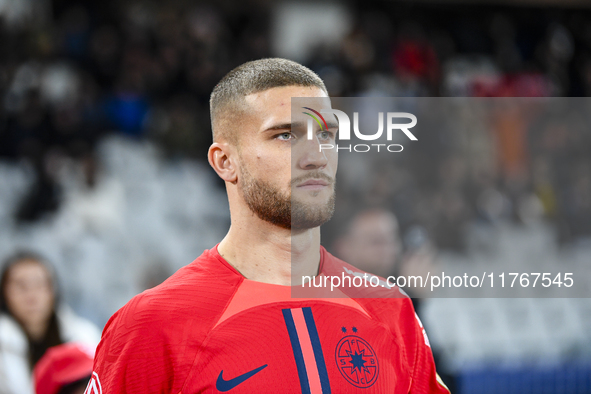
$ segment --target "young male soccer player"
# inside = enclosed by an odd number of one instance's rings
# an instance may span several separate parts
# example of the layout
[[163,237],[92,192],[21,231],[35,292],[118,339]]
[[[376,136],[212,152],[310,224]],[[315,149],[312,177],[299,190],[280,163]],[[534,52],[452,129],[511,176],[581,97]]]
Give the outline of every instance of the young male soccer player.
[[299,64],[283,59],[265,59],[244,64],[233,70],[220,81],[211,95],[211,116],[214,138],[208,157],[212,167],[225,182],[231,211],[231,227],[225,239],[162,284],[135,297],[112,317],[105,328],[96,356],[93,377],[88,386],[87,393],[263,393],[448,393],[437,377],[428,341],[408,298],[291,298],[291,284],[303,276],[332,275],[351,275],[356,269],[328,254],[320,245],[320,225],[331,217],[334,205],[334,182],[337,166],[337,153],[318,150],[319,144],[333,142],[335,125],[329,125],[328,130],[317,129],[317,138],[308,139],[301,122],[292,122],[291,97],[307,97],[321,108],[328,100],[326,88],[317,75]]

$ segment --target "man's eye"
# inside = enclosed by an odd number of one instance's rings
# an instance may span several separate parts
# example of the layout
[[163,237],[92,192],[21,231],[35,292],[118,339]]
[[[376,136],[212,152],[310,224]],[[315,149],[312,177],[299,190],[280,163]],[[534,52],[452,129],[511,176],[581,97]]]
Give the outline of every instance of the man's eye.
[[318,134],[319,139],[324,140],[332,139],[333,137],[333,133],[329,131],[323,131]]
[[291,133],[290,132],[286,132],[277,135],[276,138],[280,140],[285,140],[285,141],[289,140],[293,137]]

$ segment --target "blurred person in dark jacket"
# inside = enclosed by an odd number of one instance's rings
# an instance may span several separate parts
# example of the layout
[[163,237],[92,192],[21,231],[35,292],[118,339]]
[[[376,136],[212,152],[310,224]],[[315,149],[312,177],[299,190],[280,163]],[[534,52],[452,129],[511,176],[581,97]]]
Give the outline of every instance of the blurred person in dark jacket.
[[[437,269],[434,264],[435,250],[423,228],[417,226],[413,227],[405,234],[404,243],[401,235],[397,218],[391,211],[381,208],[369,208],[360,210],[350,221],[345,230],[335,241],[333,245],[336,255],[362,270],[384,278],[391,276],[417,276],[426,277],[428,271],[433,272]],[[416,297],[426,296],[424,288],[404,286],[405,291],[413,298],[413,302],[417,308]]]
[[336,255],[360,269],[385,278],[397,272],[397,264],[401,249],[398,221],[395,215],[389,211],[375,208],[361,211],[351,220],[344,234],[335,241],[334,247]]
[[64,306],[58,307],[58,294],[54,275],[48,263],[41,257],[29,252],[20,252],[5,262],[0,280],[0,394],[33,394],[32,370],[50,347],[77,340],[95,349],[100,337],[100,332],[93,324],[77,316]]

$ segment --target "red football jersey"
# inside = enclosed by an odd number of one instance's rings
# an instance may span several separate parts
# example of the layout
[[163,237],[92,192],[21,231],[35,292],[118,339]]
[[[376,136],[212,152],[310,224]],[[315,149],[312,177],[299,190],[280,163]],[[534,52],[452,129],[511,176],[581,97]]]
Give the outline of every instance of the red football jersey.
[[[427,338],[408,298],[291,298],[291,287],[261,283],[246,279],[219,255],[217,247],[206,251],[192,263],[181,269],[162,284],[135,297],[112,317],[106,325],[95,359],[93,376],[86,390],[86,394],[153,393],[191,394],[224,392],[237,393],[414,393],[449,393],[436,374],[434,362]],[[360,271],[331,255],[321,248],[320,273],[351,275]]]

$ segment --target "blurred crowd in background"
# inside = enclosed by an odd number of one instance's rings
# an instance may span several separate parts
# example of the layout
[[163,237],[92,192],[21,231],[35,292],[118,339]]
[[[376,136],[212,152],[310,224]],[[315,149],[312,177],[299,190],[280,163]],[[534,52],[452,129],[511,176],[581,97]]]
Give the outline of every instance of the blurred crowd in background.
[[[308,2],[242,1],[159,1],[0,0],[0,259],[23,247],[42,254],[55,264],[64,299],[79,314],[100,326],[133,295],[158,283],[220,240],[230,223],[222,184],[207,167],[206,153],[211,141],[208,101],[212,88],[228,71],[246,61],[271,56],[290,57],[310,67],[323,78],[332,97],[578,97],[591,95],[591,8],[548,6],[444,4],[391,1]],[[541,222],[552,231],[544,247],[586,245],[591,235],[591,132],[584,119],[567,128],[559,118],[524,124],[519,114],[504,114],[493,129],[452,131],[434,126],[413,154],[376,162],[363,192],[337,202],[352,215],[335,218],[333,225],[339,228],[357,212],[347,204],[358,200],[364,208],[385,207],[395,213],[400,245],[405,251],[427,244],[430,252],[468,253],[473,224],[523,226]]]
[[[0,90],[2,94],[0,140],[0,157],[9,161],[25,160],[35,174],[35,186],[28,191],[15,212],[17,222],[31,222],[59,209],[61,189],[55,175],[66,158],[82,165],[88,186],[93,186],[98,165],[94,148],[106,135],[121,134],[133,139],[153,141],[166,159],[191,158],[203,162],[211,139],[208,112],[208,97],[215,83],[230,69],[248,60],[281,54],[280,27],[273,25],[282,3],[263,1],[242,2],[201,2],[175,1],[164,4],[150,1],[92,2],[65,1],[43,2],[4,0],[0,13]],[[346,27],[339,42],[306,42],[307,51],[297,59],[321,74],[332,96],[454,96],[499,97],[587,96],[591,91],[591,12],[587,10],[540,8],[415,5],[380,2],[349,2]],[[562,242],[590,234],[591,166],[586,155],[591,147],[590,132],[548,126],[542,129],[498,132],[488,138],[489,149],[499,154],[485,174],[474,174],[477,179],[453,179],[462,176],[461,161],[456,158],[463,141],[438,141],[438,174],[405,174],[429,187],[440,185],[445,190],[431,206],[436,207],[423,219],[432,225],[439,247],[461,249],[460,239],[446,239],[447,231],[436,231],[452,222],[464,224],[478,215],[478,193],[469,193],[476,181],[494,186],[515,205],[523,189],[535,190],[543,201],[546,216],[556,221]],[[10,9],[20,2],[21,14]],[[434,194],[425,187],[422,194]]]

